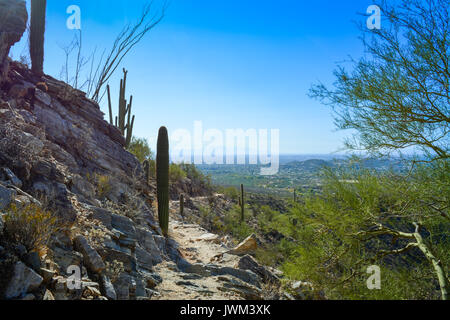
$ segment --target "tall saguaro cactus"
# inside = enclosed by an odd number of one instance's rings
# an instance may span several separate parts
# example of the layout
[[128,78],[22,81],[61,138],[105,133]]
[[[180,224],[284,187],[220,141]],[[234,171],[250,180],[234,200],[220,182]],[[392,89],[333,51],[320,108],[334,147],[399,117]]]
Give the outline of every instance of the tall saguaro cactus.
[[32,62],[32,71],[37,74],[41,75],[43,74],[44,52],[44,36],[45,32],[46,10],[46,0],[31,0],[31,10],[30,33],[30,55]]
[[241,193],[240,197],[241,215],[241,222],[244,222],[245,220],[245,207],[244,190],[244,186],[245,185],[241,184]]
[[184,196],[182,193],[180,196],[180,214],[183,219],[184,219]]
[[157,192],[158,212],[158,217],[160,226],[164,236],[168,237],[169,217],[169,146],[168,133],[166,127],[161,127],[159,131],[157,144],[156,167]]
[[118,110],[118,115],[115,119],[115,124],[113,121],[111,98],[110,88],[108,84],[107,86],[108,104],[109,108],[110,124],[116,126],[120,130],[121,134],[125,137],[126,141],[126,147],[128,148],[130,144],[132,138],[132,134],[134,125],[135,118],[134,114],[131,118],[131,113],[133,97],[131,94],[129,102],[127,105],[126,94],[126,86],[127,76],[128,70],[123,69],[124,76],[120,83],[119,101]]

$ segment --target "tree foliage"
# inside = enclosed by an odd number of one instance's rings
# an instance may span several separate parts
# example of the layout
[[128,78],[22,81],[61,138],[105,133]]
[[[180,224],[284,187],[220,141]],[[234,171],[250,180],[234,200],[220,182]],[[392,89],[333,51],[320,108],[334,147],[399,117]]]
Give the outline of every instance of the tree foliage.
[[[354,130],[353,139],[346,141],[347,147],[354,150],[363,150],[376,155],[384,155],[410,148],[423,153],[426,165],[419,165],[413,160],[408,174],[392,172],[375,172],[359,169],[325,172],[323,194],[305,197],[303,205],[296,206],[291,213],[301,224],[295,235],[299,242],[297,249],[285,265],[286,272],[293,277],[309,279],[334,298],[376,298],[447,299],[449,287],[448,272],[450,245],[448,235],[450,228],[450,198],[449,141],[449,47],[449,0],[404,1],[394,7],[384,2],[380,4],[385,20],[380,30],[370,30],[362,28],[365,56],[358,61],[350,60],[351,71],[340,65],[335,72],[336,79],[332,88],[320,84],[313,86],[310,95],[335,108],[337,128]],[[385,280],[381,291],[367,291],[365,268],[372,264],[380,265]]]
[[396,151],[411,147],[424,152],[432,159],[446,159],[449,155],[449,126],[450,116],[449,103],[450,99],[449,92],[450,77],[449,60],[450,31],[449,24],[449,14],[450,2],[446,0],[406,0],[397,8],[384,3],[380,4],[385,21],[381,29],[369,30],[361,26],[363,35],[362,39],[366,53],[359,61],[351,60],[352,72],[347,71],[342,65],[334,72],[336,80],[332,89],[320,84],[313,86],[310,95],[333,107],[336,113],[336,124],[341,129],[352,129],[356,132],[353,140],[347,140],[347,146],[353,149],[362,149],[374,152]]

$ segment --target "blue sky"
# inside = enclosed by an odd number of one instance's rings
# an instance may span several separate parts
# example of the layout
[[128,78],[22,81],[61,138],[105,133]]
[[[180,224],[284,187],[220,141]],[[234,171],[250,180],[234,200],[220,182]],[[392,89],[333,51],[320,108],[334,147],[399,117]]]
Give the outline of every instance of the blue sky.
[[[287,154],[319,154],[335,152],[341,147],[345,132],[336,132],[331,111],[307,95],[312,84],[321,81],[330,85],[333,80],[332,73],[337,63],[351,56],[358,58],[363,52],[355,22],[366,20],[362,15],[373,1],[357,0],[338,1],[266,0],[172,0],[163,21],[145,37],[123,62],[122,66],[128,70],[128,94],[134,95],[135,135],[148,138],[153,148],[158,128],[163,124],[171,131],[178,129],[193,130],[194,121],[202,121],[205,129],[280,129],[280,152]],[[115,37],[126,23],[137,19],[146,1],[68,0],[48,0],[45,63],[45,72],[57,78],[65,61],[61,47],[70,43],[75,31],[66,29],[66,8],[73,4],[81,7],[84,56],[97,47],[98,52],[110,48]],[[115,105],[118,94],[118,82],[122,75],[120,71],[110,80]],[[14,47],[13,59],[27,52],[25,39]],[[162,0],[155,0],[155,10],[162,4]],[[107,106],[102,102],[102,109],[106,114]]]

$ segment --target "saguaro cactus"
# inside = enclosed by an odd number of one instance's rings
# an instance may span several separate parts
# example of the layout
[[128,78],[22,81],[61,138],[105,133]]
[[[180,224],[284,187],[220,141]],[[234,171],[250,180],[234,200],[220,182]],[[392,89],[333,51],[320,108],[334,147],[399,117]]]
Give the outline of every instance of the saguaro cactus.
[[44,53],[44,39],[46,15],[46,0],[31,0],[31,9],[30,32],[30,55],[32,62],[32,71],[40,75],[44,74],[43,73]]
[[143,162],[143,166],[145,177],[146,183],[148,184],[150,180],[150,164],[148,160],[146,160]]
[[164,236],[168,237],[169,217],[169,146],[168,133],[166,127],[161,127],[159,131],[157,145],[156,168],[157,191],[158,213],[158,217],[160,226]]
[[126,86],[127,76],[128,70],[123,69],[124,76],[122,80],[121,78],[120,85],[119,101],[118,110],[118,115],[115,119],[115,123],[113,123],[113,119],[111,99],[110,88],[108,84],[107,86],[108,104],[109,108],[110,124],[116,126],[120,131],[126,140],[126,147],[128,148],[130,144],[132,138],[132,134],[134,125],[135,118],[134,114],[131,118],[131,113],[133,97],[131,94],[129,102],[127,105],[126,94]]
[[180,212],[181,218],[182,216],[184,220],[184,196],[182,193],[180,196]]
[[241,214],[241,221],[244,222],[245,220],[245,207],[244,190],[244,186],[245,185],[241,184],[241,194],[240,198]]

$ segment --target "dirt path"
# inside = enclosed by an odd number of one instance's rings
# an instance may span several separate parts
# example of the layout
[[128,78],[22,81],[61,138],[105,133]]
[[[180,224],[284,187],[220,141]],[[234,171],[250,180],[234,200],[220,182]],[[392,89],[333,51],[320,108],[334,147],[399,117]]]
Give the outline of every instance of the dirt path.
[[[166,261],[155,267],[155,271],[162,276],[163,282],[155,288],[160,294],[156,299],[165,300],[240,300],[243,298],[240,295],[223,287],[224,277],[216,276],[203,276],[195,274],[180,272],[174,263]],[[186,260],[193,264],[200,264],[207,265],[213,263],[225,267],[235,267],[238,261],[238,257],[231,255],[225,254],[220,258],[214,258],[219,254],[223,253],[229,250],[221,241],[220,237],[211,233],[197,225],[193,224],[189,224],[179,221],[180,217],[177,215],[174,207],[171,212],[169,231],[170,236],[180,245],[179,249]]]

